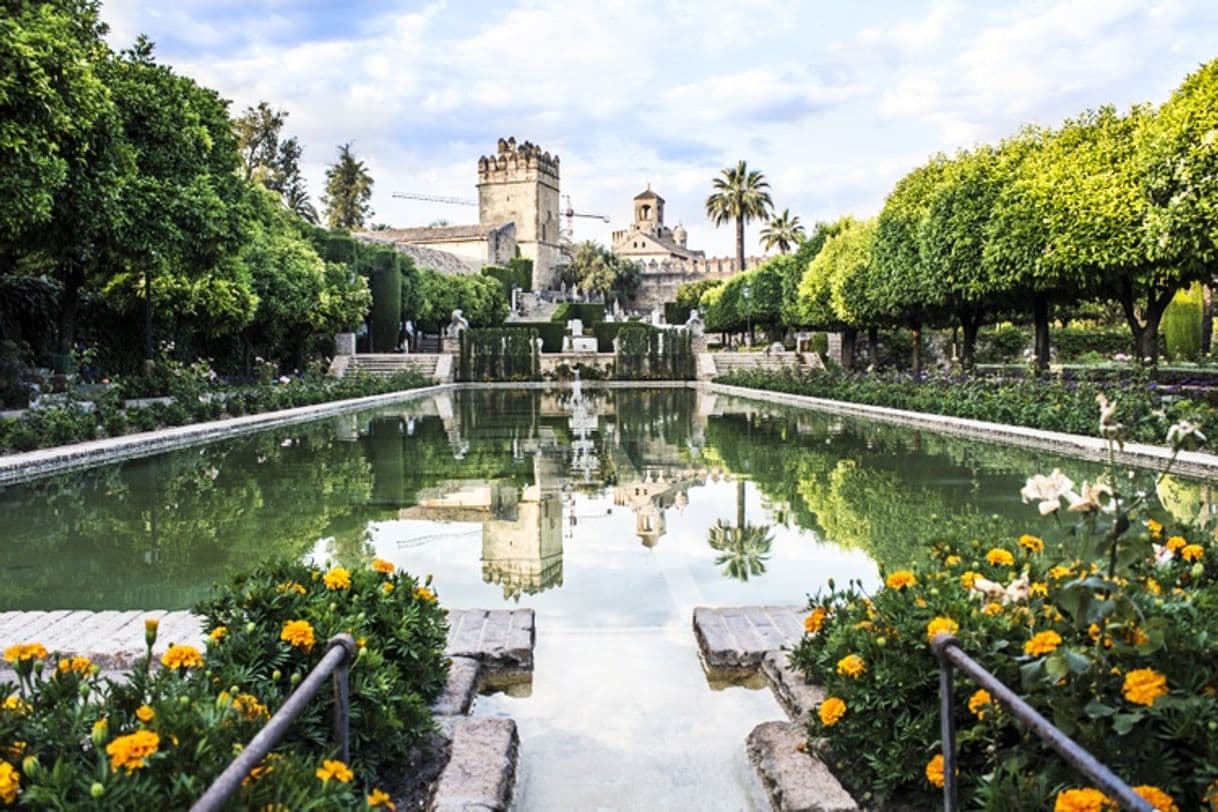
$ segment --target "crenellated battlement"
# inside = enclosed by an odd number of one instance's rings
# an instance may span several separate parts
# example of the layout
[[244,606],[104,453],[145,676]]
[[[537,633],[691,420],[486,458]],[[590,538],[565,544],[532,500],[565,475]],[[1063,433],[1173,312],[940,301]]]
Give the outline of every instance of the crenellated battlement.
[[532,173],[547,177],[557,185],[560,172],[560,158],[527,140],[518,144],[515,137],[506,139],[500,138],[497,143],[497,151],[493,155],[480,157],[478,161],[479,182],[507,181],[519,179]]

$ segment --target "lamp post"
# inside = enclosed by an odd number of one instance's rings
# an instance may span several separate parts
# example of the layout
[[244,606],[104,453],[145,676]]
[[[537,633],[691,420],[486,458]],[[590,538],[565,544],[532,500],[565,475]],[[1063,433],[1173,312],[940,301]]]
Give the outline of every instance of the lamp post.
[[751,348],[752,341],[751,324],[751,287],[747,284],[743,284],[741,292],[745,304],[748,344]]

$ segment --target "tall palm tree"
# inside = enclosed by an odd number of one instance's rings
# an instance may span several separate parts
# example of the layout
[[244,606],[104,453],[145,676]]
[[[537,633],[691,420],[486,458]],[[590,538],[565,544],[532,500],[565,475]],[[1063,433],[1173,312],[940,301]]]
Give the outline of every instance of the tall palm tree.
[[732,219],[736,220],[736,241],[738,270],[745,270],[744,235],[745,226],[748,220],[768,220],[773,206],[769,192],[769,185],[760,171],[748,169],[745,161],[741,160],[736,167],[724,169],[713,181],[714,193],[706,199],[706,213],[716,227]]
[[766,251],[776,246],[782,255],[787,254],[790,248],[803,240],[805,231],[797,215],[791,215],[789,209],[784,209],[782,213],[770,219],[766,227],[761,230],[760,235],[761,242]]

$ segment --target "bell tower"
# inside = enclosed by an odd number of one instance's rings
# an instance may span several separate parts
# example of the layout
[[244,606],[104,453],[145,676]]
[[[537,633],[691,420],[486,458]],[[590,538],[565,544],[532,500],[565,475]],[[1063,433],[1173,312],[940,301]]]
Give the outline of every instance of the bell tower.
[[533,260],[533,290],[551,288],[560,256],[559,229],[560,225],[559,158],[528,141],[519,144],[512,138],[498,140],[496,153],[480,157],[478,163],[479,221],[483,226],[514,222],[516,231],[516,243],[522,256]]

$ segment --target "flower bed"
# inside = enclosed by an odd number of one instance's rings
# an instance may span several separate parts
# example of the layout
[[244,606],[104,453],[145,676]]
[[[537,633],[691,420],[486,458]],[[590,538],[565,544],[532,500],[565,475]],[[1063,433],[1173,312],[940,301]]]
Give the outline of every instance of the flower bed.
[[91,409],[75,402],[53,407],[27,410],[16,421],[0,421],[0,453],[25,451],[189,424],[405,390],[428,385],[432,382],[412,370],[381,378],[359,373],[338,378],[325,377],[294,379],[284,378],[280,381],[227,389],[198,388],[176,393],[171,401],[138,406],[124,406],[115,393],[93,396]]
[[[833,584],[810,602],[805,636],[790,658],[809,680],[823,685],[827,695],[809,724],[810,743],[862,803],[879,806],[897,800],[919,809],[939,806],[944,775],[939,736],[938,665],[928,643],[939,632],[954,634],[966,652],[1161,809],[1218,809],[1218,551],[1213,528],[1177,527],[1155,498],[1155,484],[1110,472],[1078,488],[1060,473],[1031,478],[1021,495],[1043,514],[1078,516],[1078,523],[1062,522],[1060,538],[1021,537],[937,543],[934,564],[884,573],[884,587],[869,596],[856,582],[839,589]],[[1102,795],[966,677],[956,678],[960,797],[964,808],[1090,810],[1108,808]],[[1177,425],[1169,438],[1177,451],[1194,433]],[[1105,410],[1106,425],[1116,434],[1115,414]]]
[[[330,636],[345,631],[357,639],[358,654],[350,669],[351,764],[336,761],[332,736],[333,701],[329,691],[318,694],[272,754],[249,774],[231,808],[308,810],[390,805],[390,791],[397,789],[408,760],[433,729],[428,703],[443,688],[447,671],[445,614],[430,587],[378,560],[365,570],[323,569],[292,562],[269,564],[237,576],[198,608],[209,636],[205,653],[187,645],[171,645],[154,670],[147,659],[124,681],[103,680],[88,658],[51,656],[39,642],[11,646],[4,654],[19,675],[17,684],[0,684],[0,801],[23,808],[186,809],[226,767],[321,658]],[[147,623],[149,653],[158,632],[154,621]]]
[[1120,405],[1127,438],[1146,443],[1159,442],[1168,423],[1185,420],[1201,427],[1207,434],[1218,430],[1218,410],[1203,402],[1190,399],[1173,387],[1160,388],[1150,383],[1143,372],[1132,370],[1123,384],[1057,379],[1043,380],[976,378],[954,375],[929,376],[917,379],[907,375],[859,374],[855,375],[827,372],[758,369],[734,371],[715,380],[725,384],[935,414],[1093,436],[1102,436],[1095,418],[1095,402],[1103,390]]

